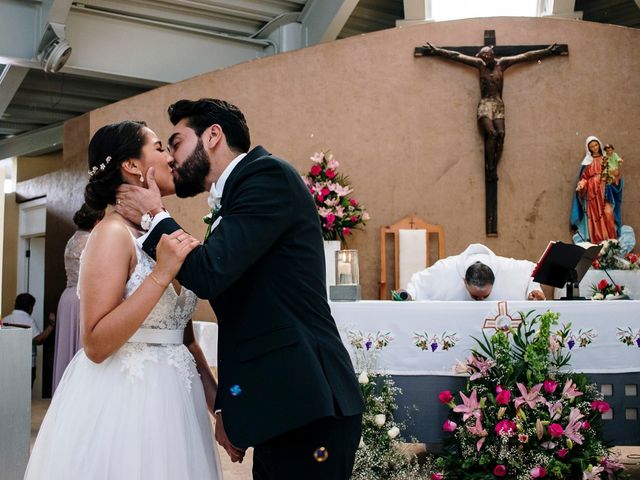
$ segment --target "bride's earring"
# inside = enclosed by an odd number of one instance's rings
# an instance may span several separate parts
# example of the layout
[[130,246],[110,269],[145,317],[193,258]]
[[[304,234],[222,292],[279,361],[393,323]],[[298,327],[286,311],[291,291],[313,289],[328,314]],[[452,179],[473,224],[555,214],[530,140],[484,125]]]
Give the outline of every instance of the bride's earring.
[[140,180],[141,183],[144,183],[144,179],[145,180],[142,172],[140,175],[139,181]]

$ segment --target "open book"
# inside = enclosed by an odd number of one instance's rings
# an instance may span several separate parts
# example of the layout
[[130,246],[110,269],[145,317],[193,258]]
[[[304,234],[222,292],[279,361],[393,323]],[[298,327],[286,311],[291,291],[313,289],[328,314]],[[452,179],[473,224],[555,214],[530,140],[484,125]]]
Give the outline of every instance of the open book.
[[591,266],[594,260],[598,257],[601,247],[590,243],[573,244],[569,244],[557,241],[551,241],[540,258],[532,274],[534,280],[542,284],[550,285],[559,288],[564,287],[568,282],[575,283],[579,283]]

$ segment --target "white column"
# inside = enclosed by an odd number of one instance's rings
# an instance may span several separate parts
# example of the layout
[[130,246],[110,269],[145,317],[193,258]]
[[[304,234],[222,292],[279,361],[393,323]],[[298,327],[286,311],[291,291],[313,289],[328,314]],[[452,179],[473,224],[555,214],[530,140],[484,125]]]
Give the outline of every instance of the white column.
[[404,12],[404,20],[396,20],[396,26],[402,26],[418,24],[422,23],[433,22],[432,13],[432,4],[431,0],[403,0]]
[[544,17],[551,17],[575,19],[582,19],[584,13],[580,11],[575,11],[575,0],[539,0],[539,7],[538,5],[539,16]]

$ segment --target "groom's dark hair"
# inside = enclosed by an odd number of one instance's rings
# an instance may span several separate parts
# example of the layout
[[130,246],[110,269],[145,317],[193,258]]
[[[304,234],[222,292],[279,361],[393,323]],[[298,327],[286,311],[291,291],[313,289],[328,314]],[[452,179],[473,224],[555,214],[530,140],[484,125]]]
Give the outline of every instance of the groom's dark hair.
[[205,130],[212,125],[219,124],[225,135],[227,143],[230,149],[242,153],[248,152],[251,143],[249,130],[244,115],[237,106],[220,99],[203,98],[196,101],[186,100],[180,100],[168,107],[168,112],[171,123],[175,125],[183,119],[188,119],[187,124],[200,137]]

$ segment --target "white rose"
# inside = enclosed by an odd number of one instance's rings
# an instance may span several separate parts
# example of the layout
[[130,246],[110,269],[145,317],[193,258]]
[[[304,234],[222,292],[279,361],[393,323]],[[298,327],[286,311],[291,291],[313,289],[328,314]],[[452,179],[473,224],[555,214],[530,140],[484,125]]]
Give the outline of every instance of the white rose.
[[597,293],[592,296],[593,301],[594,300],[603,300],[604,298],[603,294],[599,293]]
[[617,296],[614,294],[609,294],[604,298],[608,300],[611,299],[615,298]]
[[386,420],[386,416],[383,414],[376,414],[374,418],[374,423],[379,426],[383,426],[385,424]]
[[359,375],[358,380],[358,381],[361,385],[365,385],[369,383],[369,378],[366,371],[364,371]]
[[396,426],[395,426],[390,429],[389,429],[387,433],[388,435],[391,439],[395,439],[400,433],[400,429]]
[[361,437],[360,440],[358,447],[358,448],[362,448],[365,447],[365,444],[363,440],[363,437]]

